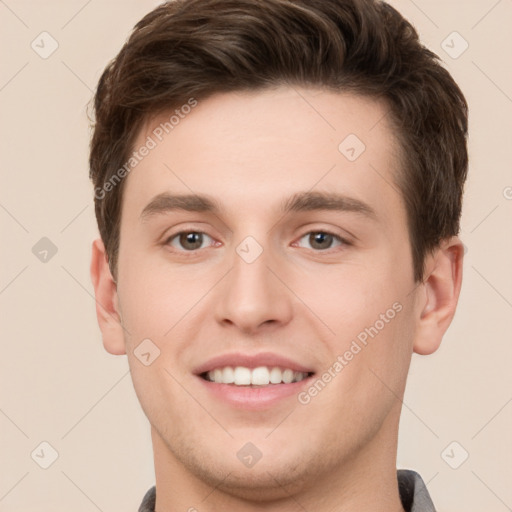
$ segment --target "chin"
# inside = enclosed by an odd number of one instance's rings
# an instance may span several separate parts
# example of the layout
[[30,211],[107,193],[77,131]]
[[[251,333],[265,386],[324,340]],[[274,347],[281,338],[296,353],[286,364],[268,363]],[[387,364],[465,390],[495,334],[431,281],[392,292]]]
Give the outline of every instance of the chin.
[[269,502],[281,499],[289,499],[289,495],[304,489],[310,479],[309,471],[292,464],[281,464],[277,465],[269,461],[264,465],[261,460],[254,468],[241,468],[237,465],[225,469],[227,475],[219,486],[218,478],[213,485],[217,485],[219,489],[226,493],[244,500],[259,502]]
[[288,498],[292,494],[312,485],[312,480],[328,469],[326,464],[328,457],[322,457],[317,453],[313,456],[313,460],[309,460],[309,454],[304,452],[304,445],[299,442],[296,450],[282,450],[287,447],[281,442],[279,447],[267,441],[266,446],[261,446],[260,458],[256,462],[248,460],[245,465],[243,461],[245,453],[258,457],[255,448],[236,441],[236,446],[224,447],[213,450],[209,447],[195,445],[193,449],[183,451],[177,455],[183,465],[187,467],[188,471],[210,486],[237,498],[257,502],[267,502]]

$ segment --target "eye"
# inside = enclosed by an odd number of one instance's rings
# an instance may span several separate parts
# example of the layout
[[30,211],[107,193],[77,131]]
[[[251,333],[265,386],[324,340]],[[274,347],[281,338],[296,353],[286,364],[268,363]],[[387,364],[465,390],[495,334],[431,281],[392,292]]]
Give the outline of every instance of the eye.
[[[206,239],[213,240],[213,239],[204,233],[200,232],[192,231],[183,231],[173,235],[167,239],[166,244],[171,246],[177,249],[184,249],[187,251],[192,251],[203,248],[203,244]],[[211,242],[206,246],[212,245]]]
[[324,231],[311,231],[299,239],[299,244],[302,240],[306,239],[310,245],[312,249],[321,251],[329,249],[333,247],[333,242],[338,242],[336,246],[347,245],[351,245],[346,241],[337,235]]

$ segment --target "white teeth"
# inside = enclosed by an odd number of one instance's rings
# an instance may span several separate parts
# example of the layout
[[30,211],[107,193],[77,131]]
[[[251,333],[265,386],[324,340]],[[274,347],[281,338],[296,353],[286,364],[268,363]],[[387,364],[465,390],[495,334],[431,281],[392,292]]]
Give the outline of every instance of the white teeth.
[[267,367],[257,367],[252,370],[251,381],[251,385],[269,385],[269,371]]
[[293,370],[287,369],[286,368],[283,372],[282,377],[283,382],[287,384],[292,382],[294,377],[294,373]]
[[301,372],[295,372],[290,369],[283,369],[276,367],[271,368],[263,366],[251,369],[246,367],[240,367],[233,368],[228,366],[223,368],[217,368],[208,372],[206,376],[209,381],[217,383],[232,384],[239,386],[247,386],[251,385],[258,386],[266,386],[270,384],[279,384],[283,383],[288,384],[294,382],[299,382],[306,378],[309,374]]
[[[251,383],[251,371],[249,368],[241,367],[236,367],[234,371],[234,384],[239,385],[250,385]],[[214,382],[218,382],[217,380]]]
[[234,383],[234,372],[232,368],[230,367],[225,367],[222,371],[222,379],[219,381],[220,380],[215,380],[215,382],[220,382],[227,384],[231,384]]
[[282,372],[280,368],[274,367],[270,372],[270,382],[273,384],[280,384],[282,380]]

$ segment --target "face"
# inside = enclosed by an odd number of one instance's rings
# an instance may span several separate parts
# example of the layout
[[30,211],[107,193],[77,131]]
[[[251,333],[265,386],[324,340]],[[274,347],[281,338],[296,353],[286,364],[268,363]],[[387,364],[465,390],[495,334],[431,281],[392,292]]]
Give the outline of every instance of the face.
[[123,196],[117,294],[127,354],[137,395],[152,427],[156,463],[180,467],[214,486],[225,477],[223,486],[246,496],[275,486],[314,485],[316,479],[332,480],[348,465],[366,464],[394,450],[400,403],[413,345],[418,307],[404,204],[394,184],[398,167],[398,145],[386,117],[386,106],[373,100],[331,92],[283,87],[261,92],[219,94],[199,103],[162,138],[160,124],[169,120],[170,113],[149,122],[140,133],[134,149],[147,145],[148,136],[156,143],[128,176]]

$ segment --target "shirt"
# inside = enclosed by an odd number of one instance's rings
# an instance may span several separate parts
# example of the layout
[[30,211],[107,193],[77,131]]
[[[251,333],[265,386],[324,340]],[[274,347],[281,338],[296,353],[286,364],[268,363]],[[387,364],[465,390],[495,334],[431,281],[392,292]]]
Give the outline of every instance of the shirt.
[[[401,469],[397,471],[399,491],[402,504],[406,512],[436,512],[427,489],[420,475],[414,471]],[[137,512],[155,512],[156,491],[156,487],[154,486],[147,491]]]

